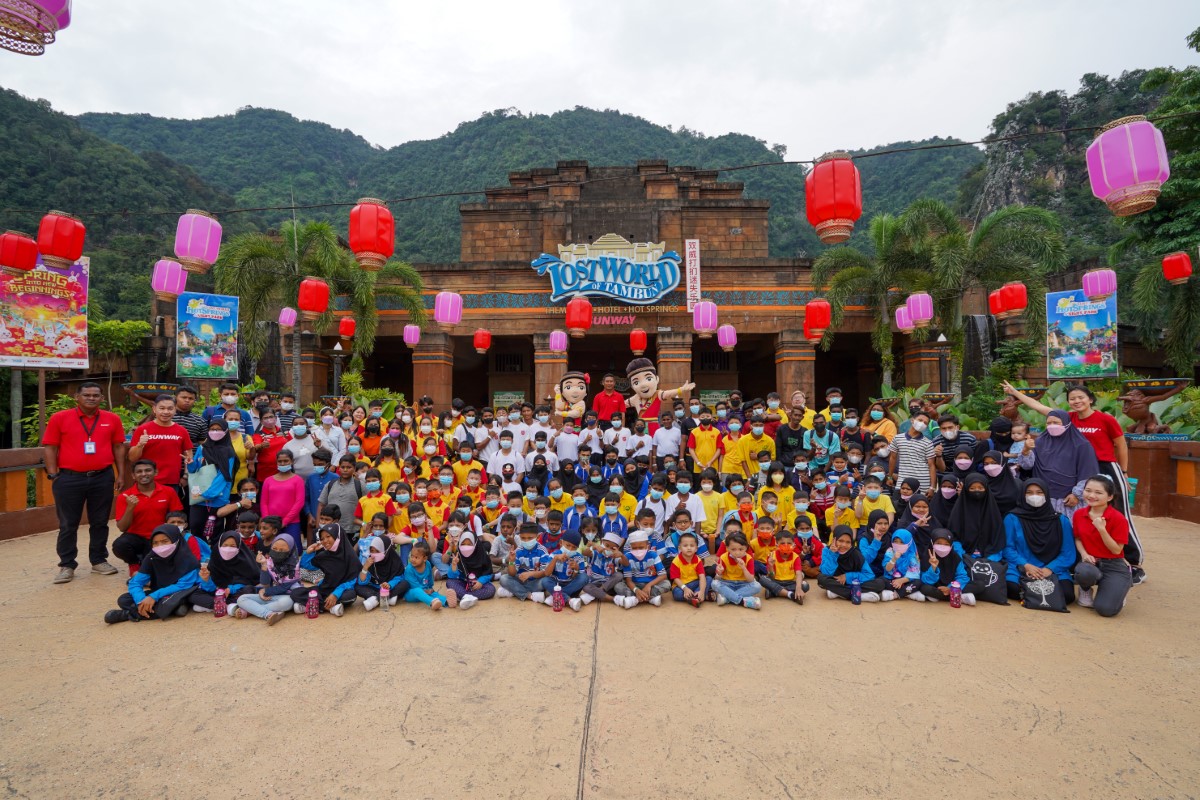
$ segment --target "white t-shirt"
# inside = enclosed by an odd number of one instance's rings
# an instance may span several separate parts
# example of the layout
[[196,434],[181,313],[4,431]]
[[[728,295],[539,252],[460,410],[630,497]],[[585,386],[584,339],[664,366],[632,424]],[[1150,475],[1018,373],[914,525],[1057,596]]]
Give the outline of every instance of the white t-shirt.
[[[685,506],[686,510],[691,514],[693,522],[696,525],[707,520],[707,516],[701,499],[698,494],[693,492],[689,494]],[[677,495],[669,494],[664,497],[664,501],[666,505],[668,519],[675,512],[679,505],[679,500]]]
[[545,458],[547,467],[550,472],[557,472],[559,468],[559,460],[557,455],[550,451],[539,451],[535,449],[525,456],[525,472],[532,470],[534,464],[534,460],[539,454]]
[[623,459],[628,456],[629,448],[629,440],[634,437],[630,430],[623,426],[619,430],[614,428],[610,429],[604,433],[604,445],[615,447],[620,458]]
[[490,460],[499,449],[498,434],[494,439],[491,435],[495,430],[495,424],[491,429],[480,424],[473,430],[473,434],[477,448],[482,445],[478,457],[486,465]]
[[335,469],[341,456],[346,453],[347,440],[344,432],[336,424],[327,429],[322,425],[317,428],[313,429],[310,435],[315,435],[319,440],[320,445],[332,453],[331,469]]
[[555,437],[554,449],[560,461],[570,461],[573,463],[578,463],[578,452],[580,440],[579,434],[573,432],[569,434],[560,433]]
[[514,440],[513,450],[519,454],[524,453],[525,447],[532,437],[532,434],[529,426],[522,422],[514,423],[510,422],[507,429],[513,432]]
[[518,477],[524,474],[526,470],[523,458],[513,448],[506,453],[502,450],[497,452],[489,462],[487,468],[489,474],[502,475],[504,465],[512,465],[514,469],[514,477]]
[[679,427],[673,424],[670,428],[660,426],[652,438],[653,445],[656,449],[657,457],[670,456],[680,456],[681,432]]
[[650,456],[653,439],[649,434],[635,435],[629,437],[628,448],[628,454],[631,456]]
[[590,446],[593,454],[597,454],[601,452],[603,443],[603,433],[598,427],[594,428],[590,428],[584,427],[579,434],[579,442],[580,446],[586,445]]

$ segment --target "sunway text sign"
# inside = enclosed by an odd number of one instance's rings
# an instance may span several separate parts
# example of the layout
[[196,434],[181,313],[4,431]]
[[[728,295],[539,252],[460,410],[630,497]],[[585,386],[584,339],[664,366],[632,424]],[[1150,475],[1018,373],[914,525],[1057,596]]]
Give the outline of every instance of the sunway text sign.
[[607,234],[588,244],[560,245],[558,257],[544,252],[530,264],[541,275],[549,274],[552,285],[551,302],[577,296],[596,296],[612,298],[636,305],[649,305],[657,302],[678,286],[681,278],[681,258],[677,252],[666,250],[665,243],[632,243],[615,234]]

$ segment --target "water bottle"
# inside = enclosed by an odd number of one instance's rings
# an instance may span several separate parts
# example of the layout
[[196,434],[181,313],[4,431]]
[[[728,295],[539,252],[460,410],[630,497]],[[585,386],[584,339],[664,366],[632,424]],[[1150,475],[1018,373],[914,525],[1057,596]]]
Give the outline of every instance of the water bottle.
[[390,585],[385,581],[381,583],[379,593],[379,599],[381,607],[386,611],[390,611]]
[[312,589],[309,593],[305,606],[305,616],[310,619],[315,619],[319,616],[320,610],[320,604],[319,595],[316,589]]
[[560,585],[555,584],[552,597],[552,607],[555,612],[560,612],[564,609],[565,603],[565,599]]
[[851,591],[850,600],[855,605],[861,604],[862,598],[861,580],[855,579],[851,585]]
[[962,604],[962,589],[961,584],[957,581],[953,581],[950,585],[950,589],[949,600],[951,608],[960,608]]
[[205,541],[211,544],[213,536],[215,533],[216,519],[216,515],[209,515],[207,519],[203,534],[203,537]]
[[215,593],[213,610],[214,618],[220,618],[227,615],[227,608],[226,589],[222,588],[218,588]]

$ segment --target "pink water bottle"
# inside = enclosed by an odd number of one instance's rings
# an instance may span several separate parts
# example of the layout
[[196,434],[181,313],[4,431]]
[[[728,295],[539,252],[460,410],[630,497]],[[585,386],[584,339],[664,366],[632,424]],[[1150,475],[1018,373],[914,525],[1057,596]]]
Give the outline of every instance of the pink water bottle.
[[305,613],[307,618],[312,619],[318,618],[320,610],[320,606],[319,595],[316,589],[313,589],[309,592],[305,607]]
[[215,533],[216,521],[215,515],[208,515],[203,533],[203,537],[205,541],[211,544]]
[[227,593],[225,588],[218,588],[215,593],[213,610],[214,618],[220,618],[227,615]]
[[555,612],[560,612],[564,609],[565,601],[561,586],[556,584],[552,596],[552,607]]
[[390,611],[390,585],[385,581],[381,583],[379,594],[379,601],[382,608],[386,611]]
[[953,581],[950,585],[950,591],[949,600],[951,608],[960,608],[962,604],[962,591],[961,584],[957,581]]

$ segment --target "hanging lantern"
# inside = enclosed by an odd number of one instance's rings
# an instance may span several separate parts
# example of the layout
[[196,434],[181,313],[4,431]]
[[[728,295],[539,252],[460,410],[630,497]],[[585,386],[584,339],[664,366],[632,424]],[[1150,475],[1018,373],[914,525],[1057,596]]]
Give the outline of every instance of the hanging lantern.
[[86,229],[78,218],[64,212],[52,210],[43,217],[39,226],[37,241],[44,265],[60,269],[66,269],[78,260],[82,255]]
[[565,331],[559,330],[553,330],[549,335],[549,348],[552,352],[559,353],[566,353],[568,349],[568,337]]
[[1087,272],[1083,275],[1082,284],[1083,291],[1088,300],[1094,302],[1104,302],[1117,291],[1117,275],[1112,269],[1100,269]]
[[805,309],[805,324],[812,336],[818,340],[822,338],[831,324],[831,308],[828,302],[820,297],[807,302]]
[[926,293],[915,293],[908,298],[906,304],[910,318],[915,328],[927,328],[933,317],[933,305],[931,296]]
[[403,333],[403,339],[405,344],[410,348],[414,348],[419,344],[421,336],[421,330],[419,326],[415,324],[409,324],[404,326]]
[[450,328],[460,323],[462,318],[463,304],[461,296],[454,292],[443,291],[438,293],[435,298],[434,309],[434,318],[436,323],[444,328]]
[[394,217],[383,201],[373,198],[361,198],[350,212],[349,235],[349,247],[355,254],[355,259],[364,270],[373,272],[381,270],[386,262],[394,253]]
[[1003,319],[1005,311],[1003,301],[999,290],[994,290],[988,294],[988,305],[989,313],[999,319]]
[[57,32],[70,25],[71,0],[0,0],[0,48],[19,54],[37,56],[44,54],[47,45],[55,43]]
[[724,352],[731,352],[736,348],[737,342],[737,332],[735,326],[728,324],[720,326],[717,330],[717,336],[718,344]]
[[280,310],[278,320],[278,324],[285,333],[289,332],[294,328],[297,321],[297,311],[289,307],[285,307]]
[[805,183],[806,213],[808,221],[813,225],[821,241],[826,244],[834,244],[846,241],[852,233],[855,221],[862,216],[862,194],[860,173],[847,152],[832,152],[821,157],[807,175]]
[[207,212],[190,208],[178,221],[175,241],[174,252],[186,271],[197,274],[206,274],[219,257],[222,229],[218,221]]
[[633,329],[629,335],[629,341],[630,349],[635,356],[642,356],[647,348],[647,336],[646,331],[639,329]]
[[568,302],[565,311],[565,321],[568,332],[572,338],[581,338],[592,325],[592,303],[584,297],[578,296]]
[[1164,278],[1173,285],[1182,285],[1187,283],[1192,273],[1192,264],[1189,254],[1185,252],[1177,252],[1165,256],[1162,261],[1162,267]]
[[474,331],[473,344],[476,352],[480,354],[486,354],[491,345],[492,337],[490,331],[486,329],[481,328]]
[[695,304],[693,311],[693,326],[700,339],[707,339],[712,337],[718,326],[718,309],[715,303],[708,301],[700,301]]
[[1007,319],[1021,315],[1026,311],[1028,304],[1027,289],[1024,284],[1017,282],[1011,282],[1002,286],[998,291],[1003,309],[1003,319]]
[[307,277],[300,285],[297,304],[301,318],[307,321],[312,321],[328,310],[330,293],[329,286],[323,281],[313,277]]
[[186,289],[187,273],[179,263],[171,259],[161,258],[154,266],[152,276],[151,286],[157,299],[169,302],[176,300]]
[[354,337],[356,330],[356,320],[351,317],[344,317],[339,320],[339,337],[343,339],[350,339]]
[[1087,149],[1086,158],[1091,186],[1094,195],[1105,202],[1111,211],[1118,217],[1134,215],[1154,207],[1162,185],[1170,178],[1170,171],[1167,153],[1162,133],[1143,116],[1130,116],[1118,119],[1103,127]]
[[19,276],[32,270],[36,267],[38,255],[38,246],[36,241],[26,234],[14,231],[6,231],[0,238],[0,268],[6,275]]
[[894,314],[896,325],[900,332],[906,334],[912,334],[915,328],[906,305],[901,305],[896,307]]
[[806,317],[803,328],[805,338],[809,343],[816,344],[822,340],[823,334],[819,335],[813,332]]

